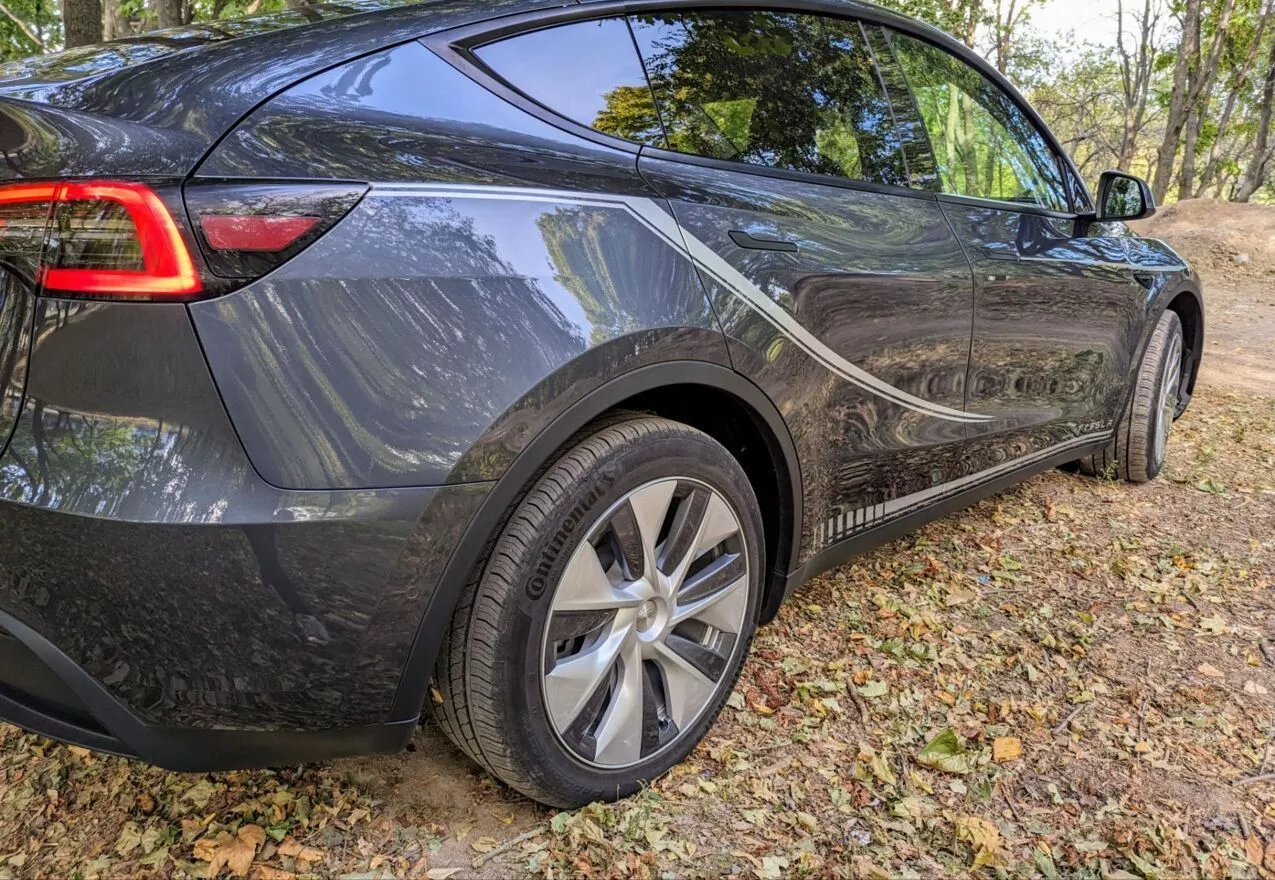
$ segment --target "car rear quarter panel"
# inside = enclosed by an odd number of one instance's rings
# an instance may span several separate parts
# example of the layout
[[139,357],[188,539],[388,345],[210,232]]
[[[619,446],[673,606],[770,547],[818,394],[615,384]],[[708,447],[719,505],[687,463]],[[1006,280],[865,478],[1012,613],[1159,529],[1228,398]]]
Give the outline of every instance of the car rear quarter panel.
[[313,77],[263,107],[230,136],[200,169],[199,176],[358,179],[373,183],[362,203],[325,238],[271,276],[229,296],[191,308],[220,391],[251,459],[267,483],[293,489],[411,486],[495,479],[553,414],[612,376],[661,360],[688,358],[727,365],[725,344],[693,267],[678,249],[625,208],[624,199],[652,197],[637,171],[635,154],[586,141],[528,115],[460,74],[419,43],[408,43]]
[[318,729],[386,720],[418,620],[451,547],[488,490],[487,484],[416,490],[288,492],[266,485],[249,465],[218,397],[183,305],[44,301],[38,306],[26,401],[0,471],[0,609],[51,642],[144,722],[165,727]]

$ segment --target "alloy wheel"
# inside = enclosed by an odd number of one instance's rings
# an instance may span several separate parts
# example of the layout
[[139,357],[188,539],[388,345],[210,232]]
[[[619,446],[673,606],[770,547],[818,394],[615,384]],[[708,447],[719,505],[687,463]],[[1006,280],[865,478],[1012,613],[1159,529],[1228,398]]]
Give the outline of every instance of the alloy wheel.
[[577,759],[596,767],[615,769],[638,764],[673,746],[714,703],[726,676],[734,667],[750,601],[749,551],[739,515],[721,493],[702,482],[687,478],[668,478],[648,483],[628,493],[599,519],[573,553],[554,593],[543,645],[543,694],[556,736]]

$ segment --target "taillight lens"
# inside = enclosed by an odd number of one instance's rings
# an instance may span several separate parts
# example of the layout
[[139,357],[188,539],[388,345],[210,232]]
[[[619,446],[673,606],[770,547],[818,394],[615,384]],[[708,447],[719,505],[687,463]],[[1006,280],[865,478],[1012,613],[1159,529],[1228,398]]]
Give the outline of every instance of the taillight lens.
[[0,184],[0,262],[36,283],[44,294],[60,297],[154,300],[186,300],[219,295],[270,272],[317,240],[357,204],[369,187],[362,183],[197,181],[157,187],[129,181],[79,180]]
[[200,245],[205,264],[214,276],[224,279],[253,279],[270,272],[295,256],[319,238],[354,207],[367,191],[367,184],[340,182],[276,182],[264,183],[218,180],[189,181],[184,189],[186,207]]
[[300,216],[209,214],[200,217],[200,226],[209,247],[220,252],[275,253],[289,248],[321,222],[321,217]]
[[167,207],[153,190],[141,183],[75,182],[60,185],[55,200],[49,246],[53,264],[45,266],[42,280],[45,290],[90,295],[159,297],[191,295],[202,291],[203,285],[184,240]]
[[181,232],[167,206],[152,188],[142,183],[113,181],[69,181],[0,185],[0,241],[31,245],[39,229],[37,280],[44,291],[60,295],[114,298],[186,298],[203,291],[203,284]]

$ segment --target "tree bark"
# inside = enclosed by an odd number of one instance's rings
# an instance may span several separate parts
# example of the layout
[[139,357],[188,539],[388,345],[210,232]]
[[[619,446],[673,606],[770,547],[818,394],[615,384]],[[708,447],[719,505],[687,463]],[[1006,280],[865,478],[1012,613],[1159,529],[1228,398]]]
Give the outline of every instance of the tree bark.
[[156,16],[157,27],[161,29],[179,27],[184,24],[183,17],[183,0],[155,0],[154,5]]
[[1153,0],[1144,0],[1141,17],[1137,19],[1139,26],[1139,40],[1136,55],[1129,52],[1125,44],[1124,25],[1125,16],[1123,0],[1119,0],[1117,7],[1117,40],[1123,97],[1123,109],[1120,144],[1117,153],[1117,169],[1127,172],[1131,169],[1141,135],[1145,126],[1155,57],[1158,51],[1156,44],[1160,13],[1158,2],[1153,7]]
[[1271,155],[1270,139],[1273,107],[1275,107],[1275,40],[1272,40],[1270,56],[1264,81],[1258,127],[1254,146],[1250,154],[1250,159],[1236,191],[1234,200],[1240,202],[1248,202],[1265,184],[1270,175]]
[[114,40],[134,34],[132,24],[128,18],[122,11],[120,5],[120,0],[105,0],[104,5],[105,9],[104,20],[104,40]]
[[1166,121],[1166,130],[1158,152],[1152,183],[1153,194],[1157,203],[1162,203],[1167,193],[1180,143],[1185,120],[1193,47],[1198,44],[1200,20],[1200,0],[1187,0],[1183,21],[1183,31],[1174,68],[1172,90]]
[[1179,174],[1178,197],[1179,201],[1191,198],[1194,190],[1198,144],[1208,104],[1203,102],[1192,109],[1185,128],[1185,137]]
[[99,43],[103,40],[103,18],[101,0],[63,0],[62,9],[64,45],[68,48]]
[[1172,94],[1166,120],[1164,137],[1157,152],[1152,187],[1157,202],[1163,201],[1173,180],[1176,160],[1185,128],[1201,99],[1213,85],[1236,0],[1225,0],[1219,14],[1214,35],[1206,59],[1202,45],[1202,23],[1201,0],[1187,0],[1183,20],[1183,33],[1174,69]]

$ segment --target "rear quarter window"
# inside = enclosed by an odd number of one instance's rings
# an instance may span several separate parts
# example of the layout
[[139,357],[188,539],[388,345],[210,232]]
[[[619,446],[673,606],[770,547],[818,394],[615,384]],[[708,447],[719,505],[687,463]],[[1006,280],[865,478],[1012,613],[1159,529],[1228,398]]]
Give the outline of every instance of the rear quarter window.
[[478,47],[474,53],[482,63],[514,89],[561,116],[605,134],[641,144],[664,147],[663,133],[647,80],[626,21],[614,18],[579,22],[529,32]]

